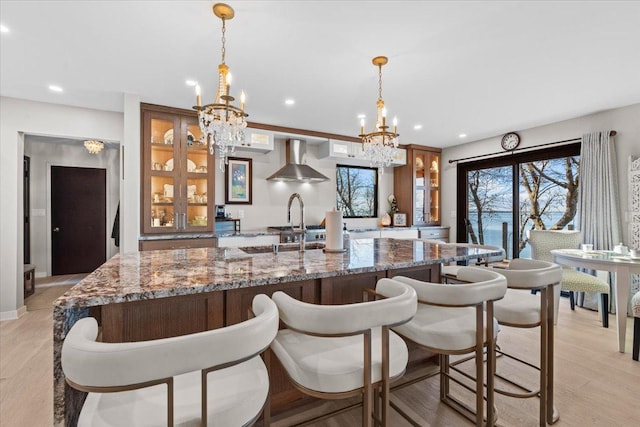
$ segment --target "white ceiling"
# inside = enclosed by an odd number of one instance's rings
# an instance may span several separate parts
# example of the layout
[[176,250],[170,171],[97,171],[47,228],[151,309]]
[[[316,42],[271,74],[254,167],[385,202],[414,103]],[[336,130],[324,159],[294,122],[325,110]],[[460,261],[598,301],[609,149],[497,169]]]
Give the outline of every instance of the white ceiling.
[[[467,142],[640,102],[640,1],[499,2],[353,1],[229,1],[237,16],[227,23],[227,62],[234,76],[233,94],[238,98],[240,89],[247,91],[247,110],[250,121],[355,136],[359,130],[357,115],[364,112],[372,123],[377,95],[377,69],[370,63],[373,56],[388,55],[390,63],[383,68],[383,94],[390,116],[398,115],[401,142],[446,147],[464,142],[457,135],[467,133]],[[11,31],[0,36],[0,94],[6,96],[122,112],[124,93],[138,94],[143,102],[189,108],[195,103],[194,89],[185,85],[185,79],[196,79],[203,87],[203,102],[212,99],[220,50],[221,22],[210,12],[213,2],[187,1],[0,1],[0,21]],[[50,83],[64,87],[64,93],[49,92]],[[294,107],[284,106],[285,97],[297,100]],[[420,132],[413,129],[415,123],[424,125]]]

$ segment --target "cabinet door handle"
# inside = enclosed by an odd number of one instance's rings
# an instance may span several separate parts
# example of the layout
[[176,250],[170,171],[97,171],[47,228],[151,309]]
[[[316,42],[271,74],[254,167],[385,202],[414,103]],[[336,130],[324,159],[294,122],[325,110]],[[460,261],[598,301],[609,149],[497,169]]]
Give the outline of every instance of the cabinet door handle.
[[178,213],[174,213],[174,227],[177,229],[175,230],[179,229],[179,215]]
[[183,229],[184,231],[187,227],[187,222],[186,213],[181,214],[183,215]]

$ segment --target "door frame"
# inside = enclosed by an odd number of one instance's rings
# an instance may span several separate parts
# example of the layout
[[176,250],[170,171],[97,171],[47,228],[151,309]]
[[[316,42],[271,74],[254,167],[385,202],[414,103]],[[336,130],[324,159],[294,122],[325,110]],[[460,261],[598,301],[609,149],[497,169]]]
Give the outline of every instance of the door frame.
[[87,168],[98,169],[105,169],[106,176],[105,189],[106,193],[105,238],[105,251],[107,260],[111,258],[114,254],[110,250],[111,226],[109,223],[109,214],[112,208],[112,204],[109,197],[110,191],[109,178],[110,174],[115,172],[107,164],[103,167],[96,166],[93,162],[82,160],[76,160],[72,162],[63,161],[54,163],[46,161],[46,227],[47,231],[46,236],[47,264],[46,268],[48,277],[52,275],[52,240],[51,231],[52,223],[51,186],[51,166]]
[[[471,170],[507,166],[511,166],[513,171],[512,188],[512,203],[516,203],[519,198],[519,175],[516,167],[518,163],[540,161],[548,159],[580,155],[581,142],[520,152],[474,161],[462,162],[457,165],[456,176],[456,242],[467,242],[467,230],[464,220],[467,216],[467,193],[468,189],[467,172]],[[513,257],[518,259],[519,255],[514,252],[519,243],[519,231],[514,228],[519,225],[518,218],[519,206],[513,206],[513,213],[512,220],[514,229],[512,235],[511,244],[514,249]]]

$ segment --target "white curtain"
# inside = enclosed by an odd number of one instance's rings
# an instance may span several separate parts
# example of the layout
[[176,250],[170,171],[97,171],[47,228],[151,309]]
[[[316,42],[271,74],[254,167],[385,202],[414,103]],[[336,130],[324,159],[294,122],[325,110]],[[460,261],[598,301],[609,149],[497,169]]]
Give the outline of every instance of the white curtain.
[[[614,246],[622,241],[621,225],[619,207],[618,178],[614,143],[610,139],[610,130],[584,134],[582,138],[580,157],[579,210],[579,222],[583,235],[584,243],[592,243],[597,250],[612,250]],[[585,295],[584,306],[591,308],[597,308],[597,295]],[[610,296],[610,308],[614,307],[615,296],[612,289]]]

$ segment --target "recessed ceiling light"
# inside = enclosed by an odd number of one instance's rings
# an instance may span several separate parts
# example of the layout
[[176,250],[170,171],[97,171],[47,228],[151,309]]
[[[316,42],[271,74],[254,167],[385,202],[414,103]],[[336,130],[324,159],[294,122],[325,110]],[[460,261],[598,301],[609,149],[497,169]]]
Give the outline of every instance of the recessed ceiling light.
[[416,130],[421,130],[423,126],[421,124],[417,124],[413,126],[413,129]]
[[48,89],[54,92],[63,92],[63,88],[59,86],[55,85],[49,85]]
[[187,86],[189,86],[193,87],[197,85],[197,81],[189,79],[187,79],[185,83],[186,83]]
[[466,138],[467,136],[467,134],[463,133],[462,133],[457,136],[460,138]]
[[293,105],[295,104],[295,100],[293,99],[286,99],[285,102],[286,105]]
[[2,24],[0,24],[0,33],[9,33],[9,28]]
[[359,119],[363,119],[367,117],[366,116],[365,114],[358,114],[357,118]]

